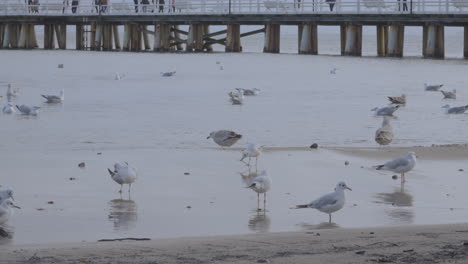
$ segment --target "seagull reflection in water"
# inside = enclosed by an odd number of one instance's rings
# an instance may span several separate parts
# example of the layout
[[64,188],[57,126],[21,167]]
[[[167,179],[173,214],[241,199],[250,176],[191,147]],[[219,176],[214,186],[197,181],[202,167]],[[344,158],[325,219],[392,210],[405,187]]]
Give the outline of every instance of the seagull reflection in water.
[[319,224],[317,224],[301,223],[297,225],[303,230],[308,231],[312,230],[329,229],[333,229],[341,227],[337,224],[333,222],[323,222]]
[[403,223],[410,224],[413,222],[414,217],[414,213],[412,209],[413,203],[413,196],[410,194],[404,191],[404,185],[400,188],[396,188],[394,192],[390,193],[378,193],[374,196],[378,199],[376,203],[386,204],[392,206],[390,210],[387,213],[392,219],[397,220]]
[[269,232],[271,224],[271,220],[269,216],[267,215],[265,211],[260,212],[256,210],[251,216],[251,217],[248,224],[249,230],[260,233],[264,233]]
[[115,199],[109,202],[110,207],[108,219],[114,224],[114,230],[118,231],[122,231],[133,229],[136,225],[138,217],[137,213],[138,207],[136,203],[133,200]]

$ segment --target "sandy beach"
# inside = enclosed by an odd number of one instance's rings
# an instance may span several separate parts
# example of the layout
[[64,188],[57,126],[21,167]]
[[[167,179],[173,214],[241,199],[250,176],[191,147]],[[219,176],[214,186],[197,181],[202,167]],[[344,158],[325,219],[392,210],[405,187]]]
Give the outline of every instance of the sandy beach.
[[293,232],[247,235],[186,238],[143,241],[104,242],[48,245],[33,245],[0,247],[0,263],[136,263],[141,264],[158,263],[179,264],[212,263],[231,263],[235,264],[252,263],[294,263],[298,264],[323,263],[410,263],[414,264],[445,263],[468,263],[468,224],[455,224],[451,225],[439,225],[390,228],[333,229],[305,232]]

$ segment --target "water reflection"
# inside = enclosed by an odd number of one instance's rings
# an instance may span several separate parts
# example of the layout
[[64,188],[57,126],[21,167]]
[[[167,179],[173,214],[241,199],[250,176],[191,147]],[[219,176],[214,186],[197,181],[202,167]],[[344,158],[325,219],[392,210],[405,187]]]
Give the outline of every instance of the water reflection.
[[251,217],[248,224],[249,230],[256,232],[263,233],[269,232],[271,224],[271,220],[269,216],[267,215],[265,211],[259,212],[260,211],[255,211],[255,212]]
[[409,193],[404,191],[404,185],[402,185],[401,188],[397,188],[394,192],[390,193],[378,193],[374,196],[378,199],[377,203],[387,204],[392,206],[390,210],[387,211],[387,213],[392,219],[400,221],[407,224],[412,224],[414,217],[414,213],[412,208],[413,204],[413,196]]
[[332,222],[323,222],[319,224],[314,224],[302,223],[297,225],[303,230],[307,231],[311,230],[326,229],[333,229],[341,227],[336,223]]
[[0,245],[4,245],[9,244],[13,241],[12,240],[14,233],[13,227],[6,225],[2,225],[4,226],[0,226]]
[[108,219],[114,224],[114,230],[119,231],[123,231],[132,229],[136,226],[138,215],[137,217],[137,212],[138,208],[136,203],[133,200],[115,199],[109,202],[110,208]]

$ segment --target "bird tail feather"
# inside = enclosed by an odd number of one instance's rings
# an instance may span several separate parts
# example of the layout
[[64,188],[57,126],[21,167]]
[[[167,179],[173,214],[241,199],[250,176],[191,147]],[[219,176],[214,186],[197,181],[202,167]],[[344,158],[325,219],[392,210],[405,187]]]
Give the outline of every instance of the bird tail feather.
[[296,209],[308,208],[310,206],[307,204],[303,204],[305,205],[296,205]]
[[374,166],[376,170],[380,170],[385,166],[383,165],[376,165],[378,166]]

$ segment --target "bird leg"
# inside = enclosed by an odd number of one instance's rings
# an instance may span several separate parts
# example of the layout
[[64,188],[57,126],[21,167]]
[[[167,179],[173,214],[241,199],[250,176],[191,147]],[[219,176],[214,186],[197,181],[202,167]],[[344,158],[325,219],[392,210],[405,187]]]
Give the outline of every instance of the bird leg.
[[257,210],[260,211],[261,210],[260,207],[260,195],[261,194],[257,193]]
[[121,183],[121,190],[120,188],[119,193],[123,193],[122,192],[123,185]]
[[405,176],[403,172],[401,175],[401,184],[404,184],[405,182]]
[[332,220],[331,214],[329,214],[329,223],[331,223],[331,218]]
[[266,193],[264,193],[264,211],[266,211]]
[[130,194],[131,188],[131,184],[129,184],[129,188],[128,191]]

